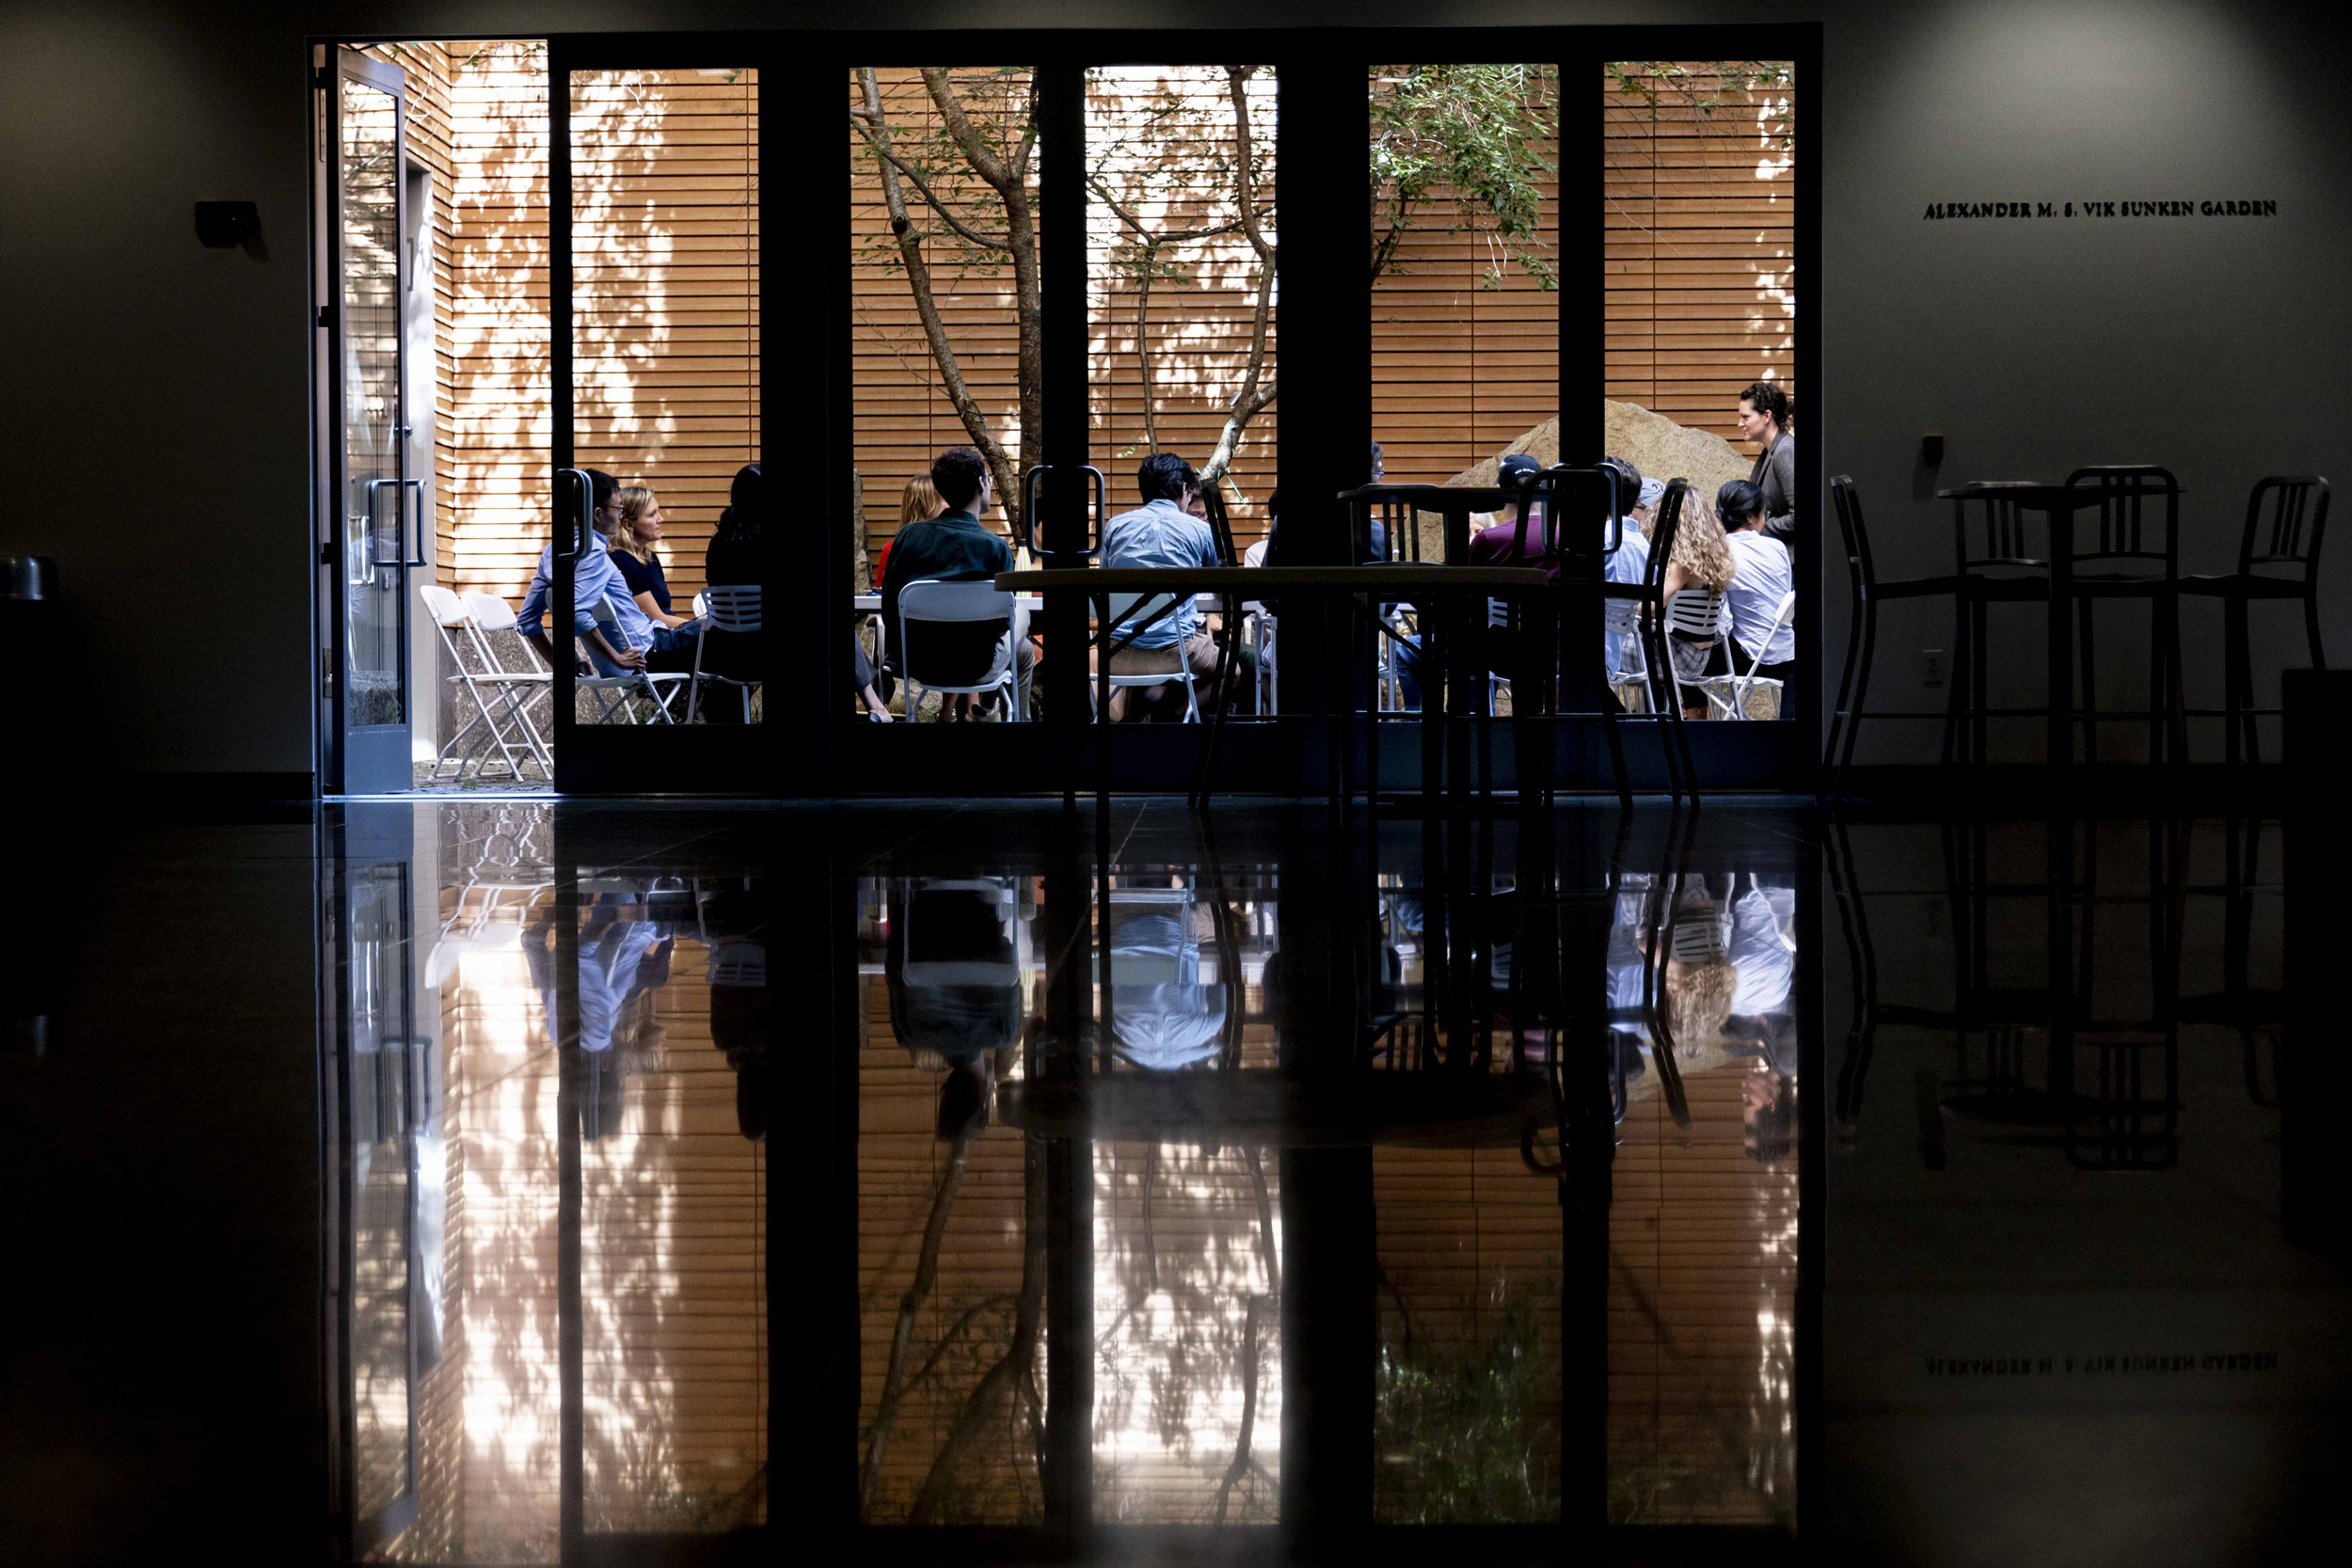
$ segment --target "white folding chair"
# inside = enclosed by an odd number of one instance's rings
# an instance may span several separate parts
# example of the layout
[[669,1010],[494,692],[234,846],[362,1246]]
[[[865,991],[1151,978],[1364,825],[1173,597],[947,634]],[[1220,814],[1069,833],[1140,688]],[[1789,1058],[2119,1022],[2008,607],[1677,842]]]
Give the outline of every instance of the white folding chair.
[[[1176,668],[1163,672],[1131,673],[1108,673],[1108,686],[1112,689],[1155,689],[1173,681],[1183,684],[1186,704],[1185,723],[1201,721],[1193,675],[1183,643],[1173,643],[1163,649],[1134,649],[1138,653],[1167,652],[1172,656]],[[1107,596],[1110,623],[1102,642],[1105,648],[1117,643],[1121,633],[1117,629],[1131,622],[1145,620],[1168,606],[1172,596],[1165,594],[1150,594],[1111,593]],[[1170,614],[1163,624],[1172,625],[1175,617]]]
[[1277,676],[1276,651],[1278,618],[1261,603],[1247,600],[1243,607],[1246,632],[1258,654],[1257,673],[1260,685],[1258,711],[1262,716],[1272,717],[1278,714],[1279,682]]
[[[1749,694],[1756,686],[1775,687],[1778,682],[1756,674],[1755,664],[1746,673],[1710,678],[1702,686],[1719,718],[1742,721],[1750,718]],[[1798,595],[1793,590],[1784,596],[1763,639],[1763,646],[1767,648],[1792,618]]]
[[[1667,596],[1665,621],[1666,641],[1670,649],[1676,641],[1708,643],[1720,649],[1728,645],[1728,609],[1722,593],[1689,587]],[[1671,668],[1664,673],[1671,683],[1690,685],[1704,691],[1702,681],[1679,682]],[[1675,700],[1681,702],[1678,690]]]
[[[580,676],[575,683],[576,689],[592,692],[599,706],[593,723],[640,722],[630,700],[636,697],[647,698],[662,724],[676,722],[668,706],[677,685],[690,679],[684,673],[655,673],[640,670],[614,676]],[[590,609],[596,626],[609,645],[617,648],[628,646],[606,600],[598,598]]]
[[[906,713],[910,721],[915,719],[924,689],[949,695],[984,694],[1003,690],[1015,722],[1025,719],[1019,687],[1017,641],[1025,634],[1013,594],[997,591],[990,582],[924,579],[904,585],[898,597],[900,657],[906,667],[900,673],[907,684]],[[1000,639],[997,657],[976,684],[951,684],[930,679],[915,669],[908,635],[909,623],[949,624],[1002,621],[1009,634]]]
[[[499,750],[511,778],[520,782],[524,759],[539,763],[543,778],[551,778],[550,757],[526,712],[532,695],[549,680],[543,673],[506,673],[485,646],[468,603],[447,588],[421,584],[420,594],[455,673],[446,678],[471,698],[476,713],[443,741],[428,779],[441,783],[440,768],[453,752],[459,756],[454,781],[462,781],[469,762],[474,763],[478,780],[485,770],[491,746]],[[478,729],[488,742],[469,755],[463,750]],[[470,660],[457,638],[461,631],[475,652]],[[490,599],[503,610],[503,602],[489,595],[475,595]],[[507,625],[513,625],[512,611],[505,612]]]
[[1638,697],[1641,706],[1627,708],[1631,712],[1650,712],[1649,673],[1640,633],[1641,605],[1633,600],[1605,599],[1603,619],[1607,681],[1623,702],[1629,690]]
[[695,613],[706,618],[703,635],[697,640],[687,723],[697,721],[701,686],[705,680],[739,689],[746,725],[751,722],[751,689],[763,684],[758,678],[741,679],[703,673],[704,651],[712,629],[733,633],[756,633],[762,629],[761,586],[730,584],[708,587],[695,598]]

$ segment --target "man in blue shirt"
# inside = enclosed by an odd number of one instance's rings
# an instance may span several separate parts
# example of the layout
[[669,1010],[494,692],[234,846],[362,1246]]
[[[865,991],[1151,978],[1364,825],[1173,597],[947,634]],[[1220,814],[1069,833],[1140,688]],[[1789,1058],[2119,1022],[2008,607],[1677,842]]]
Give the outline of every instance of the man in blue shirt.
[[[674,628],[659,626],[644,614],[602,544],[619,520],[616,482],[605,472],[591,469],[593,527],[599,542],[580,552],[573,563],[573,633],[600,675],[612,676],[638,671],[691,672],[702,622],[694,620]],[[557,658],[544,626],[552,596],[554,566],[551,545],[543,548],[530,587],[516,619],[516,630],[553,666]],[[615,647],[598,624],[598,610],[620,635],[623,644]]]
[[[1141,463],[1136,480],[1144,506],[1112,518],[1104,529],[1099,553],[1104,566],[1114,568],[1223,566],[1212,528],[1188,511],[1199,494],[1199,479],[1190,465],[1175,453],[1154,452]],[[1177,610],[1144,627],[1128,645],[1112,655],[1111,673],[1121,675],[1192,671],[1199,704],[1204,711],[1234,690],[1248,689],[1246,659],[1234,658],[1224,694],[1214,688],[1218,651],[1214,627],[1204,628],[1195,610],[1192,591],[1184,590]],[[1115,722],[1123,715],[1123,699],[1133,695],[1149,708],[1163,708],[1181,718],[1184,701],[1176,682],[1161,686],[1114,690],[1110,717]],[[1111,641],[1124,637],[1138,620],[1148,620],[1155,601],[1144,601],[1142,616],[1121,622]]]

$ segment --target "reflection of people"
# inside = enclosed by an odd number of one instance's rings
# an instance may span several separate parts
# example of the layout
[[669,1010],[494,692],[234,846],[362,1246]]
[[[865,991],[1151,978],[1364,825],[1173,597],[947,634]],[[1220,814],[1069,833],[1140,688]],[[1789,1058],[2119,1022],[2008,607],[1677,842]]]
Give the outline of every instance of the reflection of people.
[[1227,1008],[1225,984],[1202,985],[1200,975],[1200,943],[1214,937],[1214,911],[1171,895],[1167,900],[1139,905],[1122,902],[1115,891],[1111,910],[1112,1024],[1118,1053],[1137,1067],[1164,1071],[1212,1058],[1218,1053]]
[[765,944],[753,939],[764,927],[768,905],[759,889],[723,886],[707,895],[700,920],[709,943],[707,969],[712,1039],[736,1074],[738,1128],[746,1139],[764,1142],[769,1124],[771,1036]]
[[1716,505],[1735,567],[1726,597],[1733,626],[1729,652],[1734,673],[1757,675],[1783,682],[1781,718],[1790,717],[1788,677],[1793,669],[1795,635],[1791,625],[1774,625],[1781,604],[1794,585],[1789,552],[1784,544],[1764,532],[1763,497],[1755,485],[1736,480],[1720,488]]
[[[674,944],[667,922],[650,918],[651,909],[635,894],[602,894],[580,913],[577,976],[579,1032],[576,1046],[593,1061],[586,1087],[590,1101],[582,1119],[590,1137],[608,1136],[619,1130],[621,1072],[659,1052],[665,1031],[653,1012],[651,993],[667,985]],[[555,1037],[560,1015],[553,946],[555,911],[549,910],[522,944],[531,982],[541,997],[548,1034]]]
[[1784,388],[1772,383],[1760,381],[1751,385],[1740,394],[1737,420],[1741,437],[1761,446],[1748,481],[1756,486],[1763,499],[1765,531],[1793,547],[1795,528],[1794,500],[1796,490],[1793,440],[1788,432],[1791,420],[1791,404]]
[[1797,1091],[1794,1077],[1772,1070],[1768,1062],[1758,1061],[1756,1069],[1741,1081],[1743,1138],[1747,1157],[1763,1164],[1774,1164],[1795,1152],[1798,1129]]
[[913,879],[893,892],[884,971],[894,1036],[907,1051],[932,1055],[948,1069],[939,1106],[938,1134],[949,1138],[988,1115],[995,1073],[995,1053],[1010,1049],[1019,1037],[1023,1014],[1021,978],[1010,925],[1018,916],[1011,888],[992,878],[968,881]]

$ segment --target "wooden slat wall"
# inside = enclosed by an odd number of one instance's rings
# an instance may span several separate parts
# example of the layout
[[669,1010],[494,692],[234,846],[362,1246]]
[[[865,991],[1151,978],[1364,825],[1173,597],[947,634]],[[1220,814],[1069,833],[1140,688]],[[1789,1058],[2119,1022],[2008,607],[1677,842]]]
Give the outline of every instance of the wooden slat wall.
[[[1389,483],[1441,483],[1496,454],[1558,410],[1560,293],[1505,259],[1487,286],[1497,257],[1477,234],[1444,232],[1454,223],[1453,190],[1436,188],[1390,267],[1374,282],[1372,333],[1374,436],[1382,442]],[[1538,214],[1539,239],[1557,263],[1559,219],[1556,182],[1547,182]],[[1390,75],[1394,68],[1375,68],[1375,75]]]
[[1684,1079],[1691,1126],[1678,1129],[1658,1094],[1635,1100],[1623,1122],[1612,1177],[1608,1419],[1613,1518],[1643,1524],[1789,1522],[1794,1515],[1793,1345],[1796,1275],[1797,1165],[1793,1157],[1768,1167],[1747,1159],[1744,1149],[1740,1071],[1726,1067]]
[[1786,100],[1723,92],[1719,78],[1693,74],[1689,87],[1719,102],[1708,115],[1672,92],[1655,108],[1604,78],[1607,220],[1607,394],[1735,440],[1737,392],[1754,380],[1773,380],[1794,391],[1794,161],[1777,140],[1789,114]]
[[550,413],[548,237],[547,55],[544,40],[508,40],[448,45],[453,173],[450,318],[445,327],[453,364],[452,393],[444,422],[450,452],[440,480],[449,578],[458,592],[491,592],[519,603],[549,532]]
[[[1090,74],[1087,107],[1089,165],[1114,192],[1142,192],[1152,167],[1181,171],[1181,183],[1123,203],[1156,230],[1194,230],[1239,220],[1233,187],[1213,179],[1215,166],[1238,162],[1228,76],[1218,66],[1104,68]],[[1166,250],[1162,259],[1184,265],[1190,277],[1153,283],[1149,323],[1158,450],[1178,452],[1199,467],[1214,451],[1245,372],[1255,309],[1256,257],[1245,235],[1236,232]],[[1136,321],[1138,282],[1114,265],[1114,253],[1133,237],[1104,202],[1089,207],[1089,444],[1094,463],[1105,473],[1113,514],[1141,504],[1135,475],[1139,461],[1154,450],[1147,436]],[[1279,403],[1255,416],[1244,434],[1227,482],[1230,514],[1238,542],[1245,546],[1263,531],[1263,499],[1273,484]],[[1247,88],[1252,137],[1272,177],[1277,83],[1270,69],[1253,74]],[[1273,380],[1279,372],[1279,307],[1270,325],[1264,376]],[[1268,222],[1269,238],[1279,238],[1279,222]]]
[[675,601],[703,587],[703,556],[736,470],[759,457],[758,373],[757,84],[754,71],[576,72],[572,84],[574,211],[574,378],[578,448],[582,464],[655,490],[666,517],[662,553]]
[[[700,552],[735,466],[756,452],[755,134],[749,79],[647,73],[589,103],[577,155],[584,190],[602,181],[620,202],[583,214],[582,235],[627,243],[582,271],[583,456],[618,476],[655,482],[670,519],[669,574],[682,590],[700,585]],[[1762,376],[1793,387],[1792,172],[1757,106],[1651,111],[1607,82],[1607,393],[1728,436],[1737,388]],[[520,597],[546,533],[548,447],[545,45],[513,41],[446,46],[449,184],[453,194],[442,531],[457,586]],[[1393,481],[1440,481],[1492,454],[1555,411],[1559,297],[1514,268],[1483,289],[1486,252],[1476,237],[1422,230],[1407,241],[1404,268],[1375,287],[1374,412]],[[900,487],[941,448],[967,439],[934,372],[903,277],[886,259],[887,225],[870,157],[845,129],[844,154],[853,160],[853,445],[867,530],[879,539],[896,529]],[[1237,238],[1216,242],[1199,286],[1155,286],[1153,317],[1184,328],[1184,365],[1165,365],[1162,443],[1199,461],[1214,444],[1248,304],[1245,246]],[[1089,218],[1089,291],[1097,458],[1126,505],[1142,440],[1131,282],[1108,275],[1116,222],[1101,211]],[[958,267],[937,253],[942,310],[973,391],[1009,442],[1019,436],[1010,273]],[[1098,132],[1133,119],[1135,98],[1165,81],[1205,101],[1222,94],[1221,72],[1124,71],[1095,89]],[[1235,470],[1243,540],[1253,536],[1279,430],[1279,404],[1254,421]],[[919,128],[932,113],[912,71],[881,73],[893,120]],[[1557,235],[1557,203],[1546,201],[1545,232]]]

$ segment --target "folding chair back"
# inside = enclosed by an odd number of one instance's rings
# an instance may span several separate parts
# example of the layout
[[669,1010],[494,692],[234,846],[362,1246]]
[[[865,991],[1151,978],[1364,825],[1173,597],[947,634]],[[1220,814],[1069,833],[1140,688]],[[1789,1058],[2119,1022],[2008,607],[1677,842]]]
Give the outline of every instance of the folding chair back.
[[710,586],[695,596],[696,611],[707,619],[706,634],[697,641],[687,722],[693,723],[698,718],[700,694],[705,681],[725,685],[739,689],[744,723],[751,722],[751,691],[763,681],[704,673],[703,662],[710,630],[733,633],[758,633],[762,628],[762,587],[755,584],[726,584]]
[[[1181,682],[1186,694],[1186,722],[1198,722],[1200,718],[1195,685],[1187,657],[1181,644],[1170,644],[1166,651],[1172,653],[1176,668],[1165,672],[1123,674],[1113,671],[1108,675],[1108,685],[1114,689],[1157,688],[1171,681]],[[1175,594],[1114,593],[1106,594],[1111,627],[1122,629],[1135,623],[1145,622],[1175,603]],[[1118,643],[1120,632],[1115,630],[1104,641],[1105,647]],[[1142,649],[1137,652],[1155,652],[1163,650]],[[1172,624],[1172,614],[1165,624]]]
[[901,673],[908,683],[907,714],[914,720],[923,689],[948,694],[982,694],[1003,689],[1016,720],[1022,718],[1017,678],[1017,653],[1008,639],[1000,644],[998,656],[975,684],[960,684],[929,678],[949,672],[918,670],[907,631],[911,623],[959,624],[999,622],[1010,632],[1017,608],[1013,594],[998,591],[988,581],[946,581],[925,579],[904,585],[898,597],[900,657],[905,666]]

